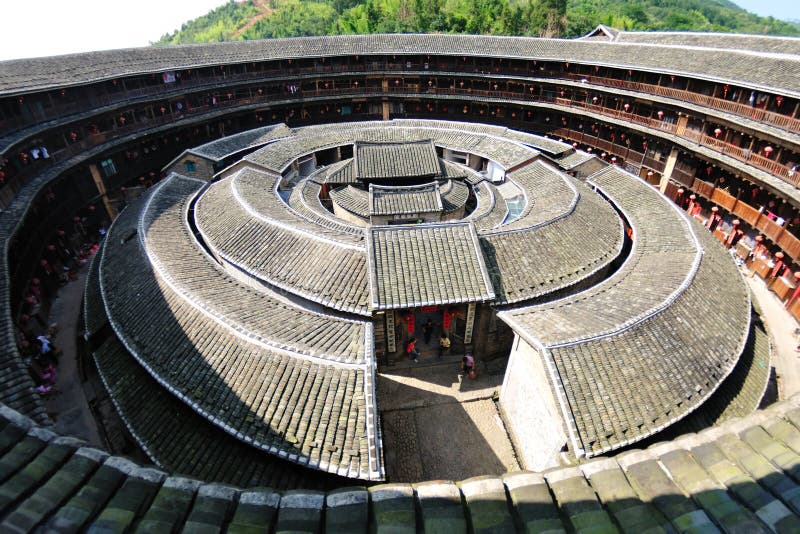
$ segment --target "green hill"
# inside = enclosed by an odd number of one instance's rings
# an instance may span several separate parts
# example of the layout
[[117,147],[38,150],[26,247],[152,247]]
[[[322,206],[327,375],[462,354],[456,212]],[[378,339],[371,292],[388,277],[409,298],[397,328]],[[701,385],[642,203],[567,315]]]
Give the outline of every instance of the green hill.
[[800,36],[800,24],[756,16],[726,0],[387,0],[249,0],[237,2],[232,0],[207,14],[183,24],[181,29],[161,37],[155,45],[333,34],[427,32],[570,37],[582,36],[600,23],[627,30],[682,30]]

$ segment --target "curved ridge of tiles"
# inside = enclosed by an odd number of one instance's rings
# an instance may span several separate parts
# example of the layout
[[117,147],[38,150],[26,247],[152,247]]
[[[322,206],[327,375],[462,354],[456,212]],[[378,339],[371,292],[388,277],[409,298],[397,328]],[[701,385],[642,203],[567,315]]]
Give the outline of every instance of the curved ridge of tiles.
[[[716,359],[717,371],[710,371],[712,364],[699,376],[714,377],[684,409],[657,424],[648,424],[644,416],[638,432],[627,428],[625,438],[597,446],[586,446],[603,440],[598,436],[585,437],[588,429],[599,425],[578,422],[586,416],[578,398],[598,399],[597,395],[611,396],[611,401],[601,403],[606,410],[615,410],[614,405],[624,406],[625,416],[645,410],[656,402],[661,402],[667,414],[686,401],[673,400],[671,407],[663,401],[670,395],[685,394],[686,389],[666,387],[658,401],[625,402],[630,390],[619,391],[610,381],[613,371],[600,378],[583,374],[568,361],[591,349],[594,361],[585,368],[604,368],[601,359],[612,361],[618,357],[614,352],[628,347],[614,341],[631,332],[653,327],[653,321],[673,322],[677,317],[661,317],[679,299],[707,300],[707,291],[722,292],[707,284],[698,295],[688,296],[687,292],[702,266],[705,277],[720,283],[727,278],[716,272],[710,272],[704,265],[721,252],[715,248],[709,258],[706,249],[720,246],[713,239],[695,230],[685,214],[650,187],[629,174],[614,167],[610,167],[593,175],[590,180],[621,210],[633,228],[634,238],[632,251],[626,261],[611,278],[583,292],[541,305],[501,312],[497,316],[511,325],[543,355],[569,428],[574,449],[581,454],[592,456],[645,438],[689,414],[716,390],[732,370],[746,343],[749,323],[749,294],[738,276],[733,284],[745,297],[740,308],[732,310],[729,321],[742,329],[730,328],[728,333],[734,335],[735,347],[720,341],[713,347],[719,354]],[[649,378],[654,369],[647,366],[655,360],[669,361],[677,354],[685,354],[686,362],[675,362],[680,369],[691,359],[703,358],[681,347],[652,340],[648,345],[639,345],[644,359],[631,361],[632,367],[621,374],[631,383],[639,382],[642,376]],[[632,303],[630,287],[643,284],[663,290],[645,294],[642,301]],[[683,278],[673,280],[666,276],[666,267],[675,268],[677,256]],[[684,228],[681,232],[672,232],[672,238],[663,235],[663,229],[675,227],[675,220]],[[709,336],[699,332],[683,341],[698,343]],[[626,417],[600,414],[601,420],[626,421]],[[601,394],[588,384],[593,381],[606,384]],[[582,332],[572,325],[602,323]],[[539,332],[556,329],[556,336],[543,337]],[[672,379],[674,384],[683,381],[682,375]],[[699,315],[703,306],[691,306]],[[607,423],[600,423],[607,432],[612,432]],[[604,299],[598,303],[596,299],[604,294]],[[730,263],[726,253],[721,257]]]
[[[515,231],[531,231],[555,222],[570,215],[575,209],[581,197],[577,187],[571,182],[567,176],[541,161],[535,161],[523,167],[508,174],[507,179],[514,183],[522,190],[526,205],[519,217],[510,223],[503,224],[494,230],[482,232],[481,236],[486,236]],[[537,198],[545,201],[536,203]]]
[[366,191],[348,184],[330,190],[329,195],[338,207],[354,215],[365,219],[369,217],[369,193]]
[[[322,189],[319,183],[313,180],[314,174],[303,180],[292,189],[289,200],[289,206],[302,217],[323,227],[332,227],[338,231],[356,235],[361,242],[365,239],[365,232],[364,227],[337,218],[323,206],[320,197]],[[325,168],[317,172],[324,172]]]
[[[170,287],[190,304],[202,310],[239,336],[270,349],[286,350],[314,361],[318,359],[345,364],[362,365],[372,361],[373,355],[365,351],[372,336],[372,324],[368,321],[356,321],[289,305],[231,279],[195,241],[187,225],[189,199],[200,191],[204,183],[175,174],[160,183],[151,196],[140,219],[138,234],[148,258],[155,271]],[[176,190],[177,195],[186,197],[180,210],[152,208],[162,193],[169,197],[169,187]],[[195,184],[184,191],[180,191],[180,181]],[[261,310],[257,316],[253,316],[252,310]]]
[[[501,312],[500,317],[529,332],[531,342],[545,349],[592,340],[619,333],[655,315],[670,305],[690,284],[699,267],[703,250],[685,214],[640,180],[612,166],[590,177],[589,182],[611,200],[623,214],[633,230],[633,240],[631,252],[621,266],[611,277],[584,291],[543,304]],[[642,284],[656,289],[643,294],[644,299],[636,301],[621,297]],[[620,181],[636,190],[637,199],[634,203],[619,186]],[[601,326],[585,327],[590,323],[607,322]],[[680,279],[668,276],[672,272],[679,272]],[[535,334],[546,329],[549,333],[545,335]],[[670,228],[672,238],[663,231]],[[605,184],[601,183],[603,177],[609,178]],[[676,222],[681,231],[674,231]]]
[[[293,228],[289,225],[247,210],[246,206],[238,201],[232,186],[232,181],[229,177],[210,186],[197,201],[194,214],[196,223],[205,243],[218,255],[245,272],[272,285],[311,301],[342,311],[369,316],[365,250],[363,246],[346,245]],[[342,273],[331,286],[331,272]]]
[[[143,205],[123,210],[109,230],[100,269],[101,291],[111,326],[127,350],[154,379],[193,410],[230,435],[250,445],[295,463],[349,477],[381,480],[383,475],[375,410],[374,364],[357,366],[328,363],[315,364],[281,351],[263,349],[231,334],[229,330],[187,303],[154,275],[133,285],[128,278],[135,270],[129,265],[146,265],[136,230]],[[353,431],[341,433],[324,423],[311,425],[314,436],[305,437],[294,432],[309,432],[308,427],[300,425],[304,411],[313,410],[318,402],[326,408],[311,417],[319,417],[326,410],[332,418],[352,412]],[[142,306],[151,314],[152,321],[138,321]],[[345,399],[332,384],[345,385],[349,395]],[[106,259],[109,246],[113,248],[110,265]],[[301,401],[304,397],[301,411],[290,409]],[[286,402],[286,410],[278,411],[280,402]]]
[[279,196],[278,190],[281,180],[280,176],[269,175],[249,167],[244,167],[231,177],[231,187],[235,197],[248,211],[255,214],[259,219],[285,225],[287,227],[306,232],[311,236],[332,240],[344,246],[355,248],[359,250],[363,250],[363,238],[350,232],[341,232],[336,229],[321,225],[309,220],[298,213]]
[[[565,216],[529,230],[524,229],[498,232],[487,235],[479,234],[490,272],[493,277],[498,304],[503,306],[536,298],[567,288],[595,275],[610,266],[622,252],[624,244],[624,228],[616,212],[604,199],[584,186],[574,186],[585,189],[574,209]],[[535,257],[520,257],[518,251],[523,248],[527,250],[537,250]]]

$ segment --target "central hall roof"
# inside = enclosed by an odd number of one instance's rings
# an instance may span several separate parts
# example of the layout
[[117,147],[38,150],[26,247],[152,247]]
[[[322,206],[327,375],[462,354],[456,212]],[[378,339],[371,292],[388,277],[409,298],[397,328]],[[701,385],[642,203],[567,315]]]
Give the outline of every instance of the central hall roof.
[[476,231],[472,223],[450,223],[395,226],[373,226],[368,228],[367,251],[371,291],[371,309],[376,310],[405,308],[493,300],[495,295],[480,248]]
[[355,177],[360,180],[382,180],[402,178],[425,178],[438,176],[443,174],[432,139],[413,142],[379,143],[357,141],[354,146]]
[[384,216],[389,215],[409,215],[423,213],[442,212],[443,206],[438,182],[403,187],[391,186],[381,186],[371,183],[369,188],[370,208],[370,215]]

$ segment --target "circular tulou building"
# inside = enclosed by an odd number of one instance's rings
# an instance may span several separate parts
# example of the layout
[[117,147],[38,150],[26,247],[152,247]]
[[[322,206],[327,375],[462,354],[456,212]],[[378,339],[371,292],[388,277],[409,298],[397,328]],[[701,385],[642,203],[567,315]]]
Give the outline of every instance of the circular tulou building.
[[[603,26],[577,40],[438,35],[340,36],[122,50],[0,63],[0,217],[5,245],[0,412],[0,528],[5,531],[260,531],[343,532],[686,531],[787,531],[800,529],[800,398],[785,399],[759,412],[770,380],[770,341],[736,262],[762,278],[795,318],[800,317],[795,263],[800,256],[800,40],[787,38],[713,34],[622,32]],[[515,463],[493,462],[478,442],[460,443],[456,419],[434,419],[439,434],[423,435],[420,412],[410,412],[435,464],[444,448],[485,461],[486,469],[460,481],[418,479],[405,464],[408,436],[397,423],[399,406],[428,407],[432,397],[405,398],[417,379],[441,394],[435,369],[457,366],[467,354],[473,356],[479,379],[458,378],[459,403],[488,409],[486,441],[505,440]],[[78,275],[73,257],[86,259],[87,271],[80,315],[83,353],[78,362],[90,405],[104,430],[105,451],[60,431],[61,419],[48,412],[49,391],[31,359],[30,343],[45,329],[57,289]]]

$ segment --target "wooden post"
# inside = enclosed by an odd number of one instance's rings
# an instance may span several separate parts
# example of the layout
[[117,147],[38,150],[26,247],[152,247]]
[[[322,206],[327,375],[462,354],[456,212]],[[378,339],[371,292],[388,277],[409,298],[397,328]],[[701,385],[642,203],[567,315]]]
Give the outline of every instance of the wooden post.
[[659,189],[663,195],[665,192],[668,184],[676,164],[678,156],[678,150],[673,147],[667,159],[664,170],[661,177],[659,185]]
[[688,116],[681,114],[678,118],[677,122],[676,131],[676,135],[683,136],[688,122]]
[[111,221],[113,221],[116,217],[116,213],[108,198],[104,181],[95,163],[89,165],[90,174],[91,174],[94,182],[103,200],[104,205]]

